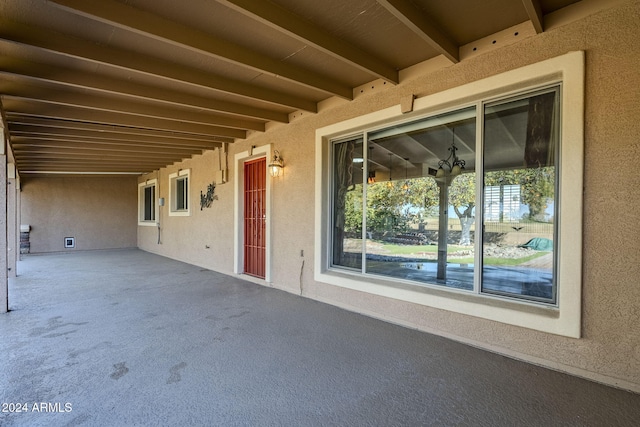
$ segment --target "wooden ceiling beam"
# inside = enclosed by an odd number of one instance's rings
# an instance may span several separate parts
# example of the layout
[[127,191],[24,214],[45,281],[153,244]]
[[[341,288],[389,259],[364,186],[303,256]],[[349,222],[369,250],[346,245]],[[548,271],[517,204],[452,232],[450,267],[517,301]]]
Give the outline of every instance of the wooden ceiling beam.
[[109,168],[110,171],[113,168],[126,168],[135,170],[148,169],[156,169],[167,165],[167,163],[134,163],[108,162],[103,162],[97,161],[93,162],[81,161],[54,161],[28,162],[18,164],[19,167],[32,170],[36,168],[49,168],[54,166],[58,167],[73,168],[81,168],[85,169],[89,167],[93,168],[97,167],[104,168]]
[[21,149],[16,152],[16,160],[46,159],[52,157],[58,157],[67,159],[74,158],[95,158],[99,159],[106,158],[117,158],[122,160],[135,159],[151,160],[167,162],[168,161],[174,162],[189,157],[200,154],[200,151],[173,153],[159,153],[139,151],[103,150],[92,150],[67,146],[59,147],[34,146],[27,149]]
[[110,157],[106,158],[95,156],[69,156],[58,154],[50,153],[45,156],[16,160],[18,164],[32,164],[55,163],[82,164],[83,162],[86,164],[105,164],[129,166],[142,165],[146,166],[150,165],[155,166],[160,166],[173,163],[175,159],[155,159],[133,158],[126,159],[115,157]]
[[149,57],[118,49],[92,43],[78,38],[49,31],[30,25],[26,25],[0,18],[0,39],[13,43],[24,45],[83,60],[137,72],[156,77],[189,84],[251,99],[289,107],[314,113],[318,111],[316,102],[278,91],[260,87],[180,65],[170,61]]
[[535,29],[536,33],[540,34],[540,33],[544,32],[544,27],[543,14],[541,6],[539,0],[522,0],[524,6],[526,10],[528,16]]
[[95,133],[106,139],[116,139],[125,138],[145,140],[150,139],[157,141],[194,142],[212,143],[216,144],[233,142],[233,138],[227,138],[212,136],[190,134],[173,131],[161,131],[114,125],[109,125],[81,122],[69,120],[62,120],[42,118],[19,114],[15,112],[8,112],[6,116],[9,127],[9,132],[15,126],[38,127],[48,128],[50,130],[59,129],[63,132],[74,131],[82,131]]
[[175,157],[169,158],[148,158],[144,156],[132,157],[125,158],[113,155],[111,156],[80,154],[56,153],[43,152],[31,157],[24,157],[16,158],[16,162],[21,164],[28,163],[39,163],[57,161],[65,161],[78,163],[83,162],[91,163],[94,162],[118,164],[145,164],[161,165],[174,162],[191,156],[184,156],[179,159]]
[[43,118],[78,121],[108,125],[116,125],[166,131],[176,131],[193,134],[237,138],[242,139],[246,138],[246,131],[242,130],[202,124],[184,122],[177,120],[162,119],[131,115],[129,114],[95,110],[63,105],[58,105],[31,99],[27,100],[8,96],[1,96],[6,111],[15,112]]
[[15,162],[19,170],[27,169],[31,169],[38,166],[65,165],[73,165],[78,167],[87,168],[98,166],[102,167],[104,171],[121,168],[129,168],[135,170],[156,170],[183,160],[184,159],[173,159],[162,161],[142,161],[144,160],[126,162],[124,161],[104,161],[99,159],[89,160],[85,159],[81,160],[70,160],[62,157],[56,159],[37,161],[30,160]]
[[82,89],[91,89],[114,95],[121,95],[143,100],[158,101],[168,105],[193,107],[214,112],[225,113],[255,119],[285,123],[289,122],[288,114],[272,110],[254,107],[237,103],[197,96],[164,87],[141,84],[122,79],[113,78],[102,75],[92,74],[50,64],[38,63],[5,56],[0,56],[0,71],[10,74],[41,81]]
[[54,3],[73,13],[93,19],[180,47],[185,48],[218,59],[277,77],[347,99],[352,99],[353,95],[352,88],[317,73],[311,70],[302,68],[289,62],[267,56],[258,52],[208,34],[154,14],[111,0],[50,0]]
[[54,129],[40,128],[21,125],[15,126],[9,125],[12,140],[19,138],[44,139],[57,140],[80,141],[84,141],[92,143],[117,143],[122,144],[164,147],[214,149],[220,146],[220,143],[193,141],[164,140],[147,137],[132,137],[114,134],[111,137],[93,132],[77,130],[73,132],[65,129]]
[[63,155],[57,155],[51,154],[49,159],[34,159],[16,160],[16,164],[21,171],[26,165],[55,164],[76,164],[82,166],[87,166],[95,164],[103,166],[110,165],[116,167],[129,167],[141,169],[151,169],[156,170],[171,164],[178,163],[190,157],[186,156],[181,158],[163,159],[151,159],[147,160],[142,158],[137,159],[133,158],[128,160],[114,158],[108,159],[103,159],[98,157],[90,158],[76,158]]
[[33,171],[37,170],[80,171],[98,171],[105,172],[128,171],[152,171],[173,164],[173,162],[143,163],[102,162],[96,161],[74,161],[55,160],[51,161],[18,163],[17,166],[21,171],[26,170]]
[[40,161],[38,162],[66,159],[77,161],[92,161],[97,159],[99,160],[116,162],[120,161],[129,163],[134,162],[142,163],[147,162],[164,163],[168,161],[171,162],[175,161],[175,157],[170,158],[153,156],[155,157],[134,158],[116,155],[102,155],[98,156],[85,154],[72,154],[42,153],[38,153],[30,155],[25,155],[21,157],[16,157],[16,162],[23,162]]
[[188,111],[184,109],[173,109],[153,103],[145,103],[137,102],[112,96],[106,96],[94,91],[81,92],[74,90],[61,90],[51,87],[20,83],[1,79],[3,73],[0,72],[0,92],[5,96],[49,103],[59,105],[64,105],[108,112],[113,112],[145,117],[172,120],[178,120],[182,122],[212,125],[236,129],[249,130],[264,132],[265,128],[264,122],[237,118],[198,111]]
[[151,160],[166,160],[177,157],[175,153],[169,154],[149,152],[150,153],[137,154],[129,152],[125,152],[115,151],[111,153],[102,153],[95,151],[80,153],[82,152],[66,152],[64,149],[57,153],[53,150],[48,150],[47,148],[35,147],[33,151],[25,150],[21,150],[17,152],[16,159],[20,159],[22,160],[34,158],[35,159],[41,158],[45,159],[50,157],[54,157],[62,155],[78,158],[95,158],[98,156],[101,158],[106,158],[121,159],[125,160],[140,157]]
[[217,0],[218,2],[283,33],[288,35],[329,55],[374,76],[395,84],[399,82],[398,70],[386,64],[380,59],[375,57],[348,43],[344,39],[334,36],[319,26],[271,2],[248,0]]
[[48,152],[66,152],[70,150],[74,150],[78,153],[94,153],[98,152],[130,154],[140,153],[161,154],[169,156],[198,154],[202,153],[202,149],[195,148],[191,149],[175,149],[152,147],[108,144],[89,144],[81,142],[46,141],[30,140],[26,141],[12,142],[13,153],[17,155],[24,153],[33,153],[45,151]]
[[35,165],[37,166],[20,168],[20,172],[21,176],[41,175],[46,175],[52,173],[58,175],[70,174],[79,175],[85,174],[90,175],[94,175],[105,174],[112,175],[120,173],[125,174],[143,174],[155,170],[155,168],[134,166],[128,167],[117,167],[113,166],[109,167],[99,166],[76,166],[54,165]]
[[459,62],[459,46],[446,34],[426,15],[412,4],[410,0],[375,0],[392,14],[408,28],[439,52],[454,63]]

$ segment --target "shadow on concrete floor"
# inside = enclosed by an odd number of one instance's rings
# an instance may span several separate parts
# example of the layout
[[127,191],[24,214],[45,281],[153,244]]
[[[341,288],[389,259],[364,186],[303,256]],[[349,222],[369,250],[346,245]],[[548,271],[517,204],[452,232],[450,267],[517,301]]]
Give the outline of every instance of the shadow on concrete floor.
[[399,425],[454,426],[635,426],[640,418],[640,396],[517,361],[438,337],[341,310],[335,307],[137,250],[120,250],[29,256],[19,263],[19,277],[10,282],[11,313],[0,315],[0,344],[4,357],[0,361],[0,401],[14,412],[0,412],[1,426],[260,425],[311,426],[315,425],[386,426]]

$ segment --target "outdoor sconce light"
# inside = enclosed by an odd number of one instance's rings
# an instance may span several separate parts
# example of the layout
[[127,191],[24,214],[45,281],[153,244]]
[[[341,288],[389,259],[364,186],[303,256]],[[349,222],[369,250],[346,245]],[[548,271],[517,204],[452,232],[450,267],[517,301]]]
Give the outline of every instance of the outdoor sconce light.
[[455,145],[455,128],[452,131],[452,146],[448,149],[450,152],[449,156],[445,159],[439,161],[438,165],[439,167],[435,176],[437,178],[443,178],[445,175],[445,171],[442,166],[446,164],[450,172],[450,176],[454,177],[460,174],[464,170],[465,162],[464,160],[461,160],[457,157],[456,152],[458,149]]
[[276,177],[280,175],[281,171],[284,167],[283,160],[278,150],[274,150],[273,160],[272,161],[268,166],[269,172],[272,177]]

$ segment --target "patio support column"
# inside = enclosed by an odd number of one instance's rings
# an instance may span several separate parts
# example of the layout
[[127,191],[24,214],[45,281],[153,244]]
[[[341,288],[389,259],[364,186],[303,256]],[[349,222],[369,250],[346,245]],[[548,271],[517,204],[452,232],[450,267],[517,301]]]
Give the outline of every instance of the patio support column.
[[15,278],[17,273],[17,263],[19,251],[18,215],[17,204],[19,184],[15,164],[10,162],[7,168],[7,198],[6,202],[7,206],[7,266],[8,264],[7,273],[9,278]]
[[[7,157],[5,133],[4,128],[0,127],[0,188],[3,190],[0,190],[0,248],[7,248],[7,236],[8,232],[7,211],[7,194],[8,190],[7,181]],[[0,251],[0,313],[4,313],[8,312],[8,277],[7,273],[8,265],[8,253],[6,249]]]
[[437,276],[437,280],[446,280],[447,251],[448,231],[448,183],[446,177],[445,179],[438,181],[439,191],[439,218],[438,241],[438,253]]

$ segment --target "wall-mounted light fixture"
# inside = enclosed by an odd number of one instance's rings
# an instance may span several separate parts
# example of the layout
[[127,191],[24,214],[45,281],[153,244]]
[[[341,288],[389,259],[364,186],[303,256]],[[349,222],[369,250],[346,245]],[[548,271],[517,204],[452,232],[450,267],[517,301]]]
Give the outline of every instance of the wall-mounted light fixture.
[[274,150],[273,160],[271,162],[268,166],[269,172],[272,177],[276,177],[279,176],[284,166],[282,157],[281,156],[278,150]]

